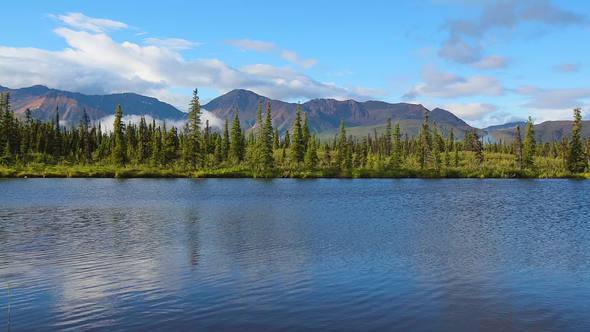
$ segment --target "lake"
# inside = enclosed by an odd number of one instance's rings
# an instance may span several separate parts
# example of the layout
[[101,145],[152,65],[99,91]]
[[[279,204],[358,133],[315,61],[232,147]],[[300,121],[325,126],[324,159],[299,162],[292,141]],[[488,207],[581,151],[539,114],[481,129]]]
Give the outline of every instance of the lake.
[[5,330],[187,330],[391,330],[515,330],[590,330],[590,181],[560,180],[365,180],[295,180],[209,179],[205,180],[109,179],[0,179],[0,329]]

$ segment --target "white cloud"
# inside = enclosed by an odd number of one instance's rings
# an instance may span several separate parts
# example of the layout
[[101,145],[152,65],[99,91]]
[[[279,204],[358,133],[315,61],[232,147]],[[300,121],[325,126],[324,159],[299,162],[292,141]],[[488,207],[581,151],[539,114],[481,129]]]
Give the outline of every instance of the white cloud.
[[248,39],[237,39],[235,40],[227,40],[227,44],[234,46],[242,50],[254,51],[261,52],[269,52],[274,50],[278,47],[273,43],[264,41]]
[[278,54],[285,60],[289,62],[297,65],[305,69],[308,69],[316,65],[319,62],[315,59],[311,58],[303,58],[295,52],[287,49],[280,49],[275,43],[264,41],[248,39],[238,39],[234,40],[228,40],[226,43],[242,50],[261,52],[268,53],[274,53]]
[[459,117],[464,120],[473,121],[479,120],[491,113],[496,112],[498,108],[494,105],[485,103],[469,103],[465,104],[448,104],[443,107]]
[[[586,24],[588,21],[586,16],[559,8],[547,0],[525,1],[500,1],[486,2],[479,16],[474,19],[463,19],[451,20],[445,24],[448,31],[448,37],[443,43],[438,53],[441,58],[460,63],[473,65],[484,60],[482,40],[489,31],[496,29],[512,29],[524,23],[534,23],[554,26],[577,25]],[[498,68],[495,66],[479,66],[478,68],[483,69]]]
[[287,50],[283,50],[281,53],[282,58],[288,61],[296,64],[306,69],[310,68],[317,64],[317,60],[310,58],[304,59],[302,58],[295,52]]
[[104,32],[110,30],[124,29],[129,26],[125,23],[109,19],[99,18],[95,18],[89,17],[81,13],[70,13],[66,14],[53,16],[72,28],[94,32]]
[[463,77],[447,72],[441,71],[434,67],[429,66],[424,69],[422,74],[424,82],[416,85],[410,91],[403,96],[407,99],[414,99],[419,96],[437,97],[444,98],[450,98],[474,96],[497,96],[503,94],[504,88],[494,77],[480,76]]
[[68,45],[65,49],[56,51],[34,48],[23,48],[0,46],[0,75],[3,85],[15,88],[37,84],[43,84],[55,88],[95,94],[123,92],[129,91],[159,97],[183,109],[186,105],[178,105],[178,100],[187,100],[174,91],[199,87],[213,88],[223,92],[236,88],[249,89],[273,98],[292,99],[326,97],[367,99],[375,96],[366,94],[371,89],[356,87],[344,87],[328,82],[321,82],[309,76],[292,69],[262,64],[248,66],[238,69],[230,66],[218,59],[187,59],[174,47],[163,45],[142,45],[128,41],[119,42],[114,40],[104,30],[108,27],[124,27],[120,24],[106,23],[101,19],[94,19],[83,16],[94,25],[85,24],[83,30],[61,27],[54,30]]
[[490,56],[481,59],[473,64],[474,68],[485,69],[498,69],[507,67],[508,63],[508,61],[505,57],[499,56]]
[[180,50],[193,48],[202,44],[179,38],[167,38],[163,39],[150,37],[143,40],[148,44],[161,47]]
[[529,98],[529,99],[524,105],[525,107],[533,109],[555,110],[572,109],[576,107],[581,107],[587,104],[590,99],[590,88],[574,88],[552,89],[544,89],[532,86],[522,86],[516,90],[516,92]]
[[[179,129],[183,128],[187,120],[155,119],[147,114],[143,116],[148,124],[155,120],[156,124],[162,126],[165,124],[168,129],[175,127]],[[223,125],[223,121],[212,113],[206,110],[202,110],[202,118],[201,116],[202,127],[204,127],[206,121],[209,121],[209,127],[221,129]],[[103,131],[112,132],[115,115],[110,115],[101,118],[96,121],[96,125],[100,124]],[[125,124],[139,124],[142,116],[138,115],[124,115],[121,121]]]

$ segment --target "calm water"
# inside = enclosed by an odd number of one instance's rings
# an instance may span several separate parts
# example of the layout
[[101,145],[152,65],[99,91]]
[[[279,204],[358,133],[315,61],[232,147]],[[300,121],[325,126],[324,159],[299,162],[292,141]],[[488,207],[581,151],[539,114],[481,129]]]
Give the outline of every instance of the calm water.
[[221,330],[394,330],[590,330],[590,181],[462,180],[185,180],[40,179],[34,180],[0,180],[0,330],[72,330],[89,329],[132,330],[208,329]]

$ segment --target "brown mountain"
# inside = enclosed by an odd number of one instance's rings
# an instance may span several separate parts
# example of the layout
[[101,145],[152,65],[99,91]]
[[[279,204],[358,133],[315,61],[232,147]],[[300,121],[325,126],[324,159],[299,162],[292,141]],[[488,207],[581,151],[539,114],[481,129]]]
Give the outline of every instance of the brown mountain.
[[[573,121],[547,121],[534,125],[536,139],[540,142],[547,142],[555,140],[560,140],[564,137],[571,137]],[[525,123],[518,122],[504,125],[490,127],[483,129],[486,133],[486,139],[492,141],[496,141],[500,140],[510,142],[514,140],[516,127],[519,124],[521,128],[521,134],[524,136]],[[582,121],[582,135],[585,137],[590,137],[590,121]]]
[[[379,101],[372,101],[360,102],[352,100],[341,101],[333,99],[314,99],[300,105],[303,112],[307,112],[309,120],[310,129],[315,132],[326,134],[331,134],[337,132],[341,119],[354,135],[362,135],[383,129],[388,118],[391,118],[394,123],[399,122],[403,132],[414,136],[418,131],[423,119],[424,113],[429,113],[432,122],[436,122],[441,129],[445,132],[453,128],[457,136],[461,137],[463,132],[474,129],[450,112],[439,108],[430,111],[420,104],[398,103],[390,103]],[[254,125],[258,106],[261,102],[265,107],[267,101],[271,102],[273,118],[273,125],[282,132],[290,128],[294,119],[297,104],[273,100],[250,91],[237,89],[212,100],[202,107],[219,117],[231,119],[239,109],[242,125],[247,129]]]
[[104,95],[89,95],[47,88],[40,85],[17,89],[11,89],[0,86],[0,92],[10,92],[11,105],[17,116],[23,116],[27,108],[31,110],[33,117],[46,121],[55,117],[56,109],[59,108],[60,119],[76,125],[81,120],[84,108],[92,121],[113,114],[117,104],[121,104],[126,115],[148,115],[157,119],[165,119],[178,120],[186,118],[186,113],[180,111],[171,105],[160,101],[158,99],[133,93],[124,93]]

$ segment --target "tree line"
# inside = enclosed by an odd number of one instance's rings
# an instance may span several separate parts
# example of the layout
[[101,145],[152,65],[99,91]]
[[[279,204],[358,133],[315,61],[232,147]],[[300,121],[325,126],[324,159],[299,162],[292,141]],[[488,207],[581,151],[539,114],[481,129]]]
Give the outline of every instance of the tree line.
[[107,131],[91,122],[85,110],[79,124],[74,127],[60,126],[59,109],[52,121],[44,122],[33,118],[30,110],[25,111],[24,119],[18,119],[10,107],[10,94],[4,92],[0,97],[0,164],[9,167],[32,165],[109,165],[119,167],[135,167],[172,168],[193,171],[228,169],[240,170],[253,176],[298,176],[302,174],[314,174],[318,176],[350,176],[354,175],[385,176],[464,176],[468,170],[472,174],[517,176],[563,174],[577,174],[589,171],[590,139],[583,139],[581,109],[575,109],[572,135],[559,141],[537,142],[531,117],[524,128],[516,127],[513,141],[484,142],[478,130],[466,131],[459,140],[452,129],[445,132],[435,123],[431,123],[426,112],[418,135],[411,137],[402,133],[399,123],[386,122],[385,130],[362,137],[347,136],[347,129],[342,121],[338,133],[331,139],[321,139],[310,131],[307,115],[298,106],[292,127],[281,135],[272,124],[271,102],[258,104],[255,125],[249,131],[241,128],[238,109],[232,119],[226,119],[221,130],[212,130],[208,121],[202,122],[202,114],[197,89],[190,103],[187,123],[181,128],[171,127],[141,118],[137,124],[123,122],[123,109],[117,105],[112,131]]

